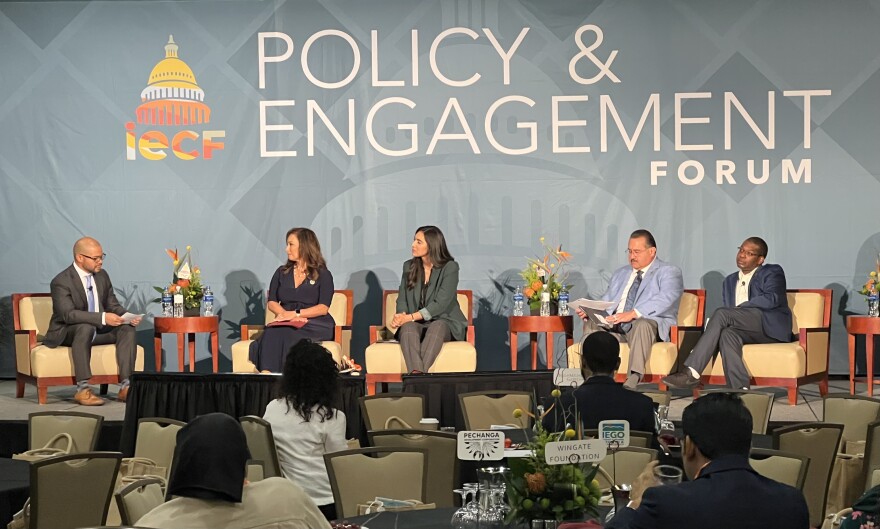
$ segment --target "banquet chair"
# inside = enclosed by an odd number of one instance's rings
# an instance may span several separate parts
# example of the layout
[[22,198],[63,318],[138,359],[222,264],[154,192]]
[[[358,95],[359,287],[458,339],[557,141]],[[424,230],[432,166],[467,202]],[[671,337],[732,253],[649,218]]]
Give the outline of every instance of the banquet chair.
[[[765,386],[779,386],[787,388],[790,405],[796,405],[798,388],[807,383],[817,382],[822,396],[828,393],[828,376],[830,329],[832,305],[832,289],[788,289],[787,294],[788,305],[792,313],[792,332],[796,337],[794,342],[782,343],[747,344],[743,348],[743,361],[752,379],[752,385]],[[702,381],[716,385],[726,385],[722,359],[719,355],[703,374]]]
[[379,497],[426,502],[428,467],[428,450],[423,448],[395,447],[391,448],[363,448],[323,454],[335,502],[337,517],[344,518],[358,515],[358,504],[367,504]]
[[671,401],[671,394],[667,391],[645,391],[639,390],[638,392],[652,399],[655,404],[669,406]]
[[270,423],[263,419],[256,416],[243,416],[239,420],[246,437],[248,447],[251,454],[252,458],[263,461],[264,471],[264,477],[284,477],[282,472]]
[[[685,289],[680,299],[677,320],[677,325],[672,326],[670,330],[670,342],[655,342],[646,363],[642,383],[657,383],[660,390],[665,392],[666,388],[661,379],[673,371],[678,361],[686,338],[690,344],[690,338],[703,331],[706,293],[705,289]],[[620,343],[620,356],[621,362],[615,377],[618,382],[626,381],[629,371],[629,347],[627,343]],[[568,347],[568,368],[581,368],[580,342]]]
[[867,427],[867,436],[864,454],[863,464],[864,482],[864,492],[880,483],[880,420],[870,423]]
[[368,431],[371,446],[379,448],[402,447],[424,448],[428,454],[426,502],[435,504],[437,508],[455,507],[453,489],[458,485],[459,465],[457,457],[457,437],[456,433],[424,430],[414,434],[411,430],[394,430]]
[[867,429],[869,424],[880,419],[880,401],[873,398],[846,394],[828,394],[823,400],[823,422],[838,424],[843,424],[842,443],[861,441],[865,441],[867,437]]
[[419,422],[424,416],[424,409],[425,405],[423,395],[411,393],[382,393],[375,395],[370,395],[359,398],[361,412],[367,431],[374,431],[383,430],[391,428],[418,428]]
[[529,428],[532,423],[531,418],[527,413],[523,413],[519,418],[514,417],[514,410],[518,409],[532,413],[532,393],[525,391],[488,390],[458,394],[458,398],[466,430],[488,430],[493,425],[502,425],[515,428]]
[[[377,387],[381,384],[387,389],[388,382],[401,382],[403,374],[408,372],[400,345],[397,341],[391,341],[393,337],[389,330],[395,314],[398,290],[385,290],[383,294],[382,315],[383,326],[370,326],[370,343],[365,352],[365,360],[367,393],[371,395],[377,393]],[[466,372],[475,372],[477,364],[477,358],[473,320],[473,294],[471,290],[457,290],[457,300],[461,309],[467,320],[466,341],[450,341],[444,343],[433,365],[428,367],[428,373]]]
[[136,525],[138,520],[154,508],[164,503],[165,499],[162,488],[163,480],[156,478],[143,478],[131,483],[114,493],[114,497],[119,513],[121,524],[129,526]]
[[600,488],[608,488],[616,484],[633,484],[649,462],[656,460],[658,456],[657,450],[632,446],[619,449],[614,453],[609,452],[599,465],[606,473],[614,479],[615,483],[609,483],[606,476],[601,473],[597,473],[595,479],[599,481]]
[[119,452],[86,452],[53,457],[30,463],[30,529],[87,527],[104,525],[106,518],[122,456]]
[[824,518],[830,478],[844,426],[840,424],[833,424],[813,422],[797,424],[778,428],[772,432],[774,449],[792,453],[809,458],[810,462],[807,471],[803,491],[808,507],[811,526],[818,527]]
[[135,446],[134,456],[151,459],[157,466],[166,468],[166,477],[169,477],[175,449],[177,433],[186,423],[181,421],[165,418],[153,417],[151,418],[141,418],[138,423]]
[[[353,316],[353,290],[335,290],[330,304],[329,311],[335,322],[334,340],[323,341],[319,343],[330,353],[337,365],[341,365],[343,356],[350,356],[350,350],[351,328]],[[256,371],[256,367],[249,359],[249,348],[254,336],[259,332],[265,329],[265,325],[273,321],[276,315],[266,308],[263,325],[249,324],[242,324],[240,330],[240,340],[232,344],[231,348],[232,356],[232,371],[238,373],[252,373]]]
[[[641,448],[650,448],[655,434],[651,432],[647,432],[635,430],[630,430],[630,439],[629,446]],[[598,429],[583,429],[583,434],[584,438],[599,439]]]
[[246,479],[251,483],[262,481],[265,477],[265,465],[262,460],[250,459],[246,463]]
[[[48,329],[52,313],[52,301],[50,293],[14,293],[12,299],[14,336],[16,367],[16,398],[23,398],[26,383],[36,386],[39,404],[46,404],[48,388],[54,386],[76,386],[71,348],[63,346],[49,348],[41,343]],[[121,382],[119,377],[115,344],[93,346],[91,350],[90,365],[92,376],[89,383],[101,385],[101,393],[106,394],[107,384],[117,384]],[[137,345],[134,372],[144,371],[144,349]]]
[[[68,433],[74,441],[69,453],[94,452],[104,419],[103,416],[88,413],[71,411],[48,411],[30,413],[28,417],[28,449],[42,448],[56,435],[60,433]],[[57,444],[54,448],[61,448]]]
[[789,485],[803,491],[809,465],[809,458],[798,454],[768,449],[753,448],[750,453],[749,464],[758,474],[778,482]]
[[751,415],[753,420],[752,434],[766,434],[770,418],[775,395],[769,392],[745,390],[738,390],[726,388],[706,391],[705,393],[725,393],[738,395]]

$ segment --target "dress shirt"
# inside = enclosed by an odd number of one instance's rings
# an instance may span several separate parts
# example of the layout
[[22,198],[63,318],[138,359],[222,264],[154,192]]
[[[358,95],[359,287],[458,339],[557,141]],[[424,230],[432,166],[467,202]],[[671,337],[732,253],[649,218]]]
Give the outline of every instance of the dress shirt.
[[[74,262],[73,265],[81,280],[84,292],[85,292],[87,300],[89,295],[88,286],[89,277],[91,277],[92,293],[95,306],[94,312],[101,312],[100,307],[100,303],[96,284],[94,275],[82,269]],[[105,317],[105,313],[101,313],[101,317],[102,325],[106,325]]]
[[[627,284],[622,293],[621,299],[617,307],[614,312],[615,314],[623,312],[629,292],[639,269],[633,269]],[[641,269],[642,273],[642,281],[644,281],[647,272],[653,263],[653,259],[648,265]],[[642,316],[637,309],[633,309],[639,318]]]
[[738,276],[738,281],[736,286],[735,299],[735,305],[738,306],[749,300],[749,294],[748,296],[750,282],[758,268],[757,267],[745,275],[740,269]]

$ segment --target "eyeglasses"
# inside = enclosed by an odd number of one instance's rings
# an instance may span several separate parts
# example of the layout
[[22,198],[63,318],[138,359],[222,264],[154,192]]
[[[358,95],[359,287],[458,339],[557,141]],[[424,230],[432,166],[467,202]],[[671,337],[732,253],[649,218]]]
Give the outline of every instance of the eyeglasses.
[[755,252],[749,251],[742,248],[744,247],[738,247],[737,249],[739,254],[740,253],[752,258],[760,256],[760,254]]
[[632,250],[627,248],[624,252],[629,255],[632,255],[637,256],[647,251],[647,249],[638,249]]
[[103,253],[99,256],[91,256],[83,254],[80,254],[81,256],[89,259],[93,261],[94,262],[103,261],[106,257],[106,253]]

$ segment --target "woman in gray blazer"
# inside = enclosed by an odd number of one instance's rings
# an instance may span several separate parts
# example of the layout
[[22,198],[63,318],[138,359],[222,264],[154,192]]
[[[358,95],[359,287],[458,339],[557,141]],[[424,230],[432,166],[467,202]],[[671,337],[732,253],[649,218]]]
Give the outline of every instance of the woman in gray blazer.
[[419,373],[427,372],[436,359],[444,342],[465,340],[467,321],[457,301],[459,266],[449,252],[442,232],[436,226],[424,226],[417,229],[412,246],[413,258],[404,262],[395,315],[391,324],[401,345],[407,369]]

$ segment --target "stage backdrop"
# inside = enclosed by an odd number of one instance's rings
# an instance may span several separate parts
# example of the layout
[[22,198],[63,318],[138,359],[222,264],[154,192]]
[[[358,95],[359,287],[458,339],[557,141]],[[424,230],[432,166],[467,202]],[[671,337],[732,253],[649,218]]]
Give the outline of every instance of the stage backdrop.
[[[461,288],[472,289],[480,370],[508,368],[506,318],[512,305],[510,291],[526,258],[542,253],[539,237],[572,253],[569,277],[574,297],[600,295],[613,269],[626,264],[627,234],[640,227],[654,231],[659,257],[682,267],[686,287],[708,289],[709,310],[720,305],[720,280],[735,269],[735,250],[746,236],[761,235],[770,243],[769,261],[784,266],[790,287],[834,288],[833,372],[846,372],[845,314],[865,312],[865,300],[856,293],[880,250],[877,207],[880,190],[880,9],[876,2],[779,1],[395,0],[0,2],[0,203],[2,327],[1,373],[14,372],[10,293],[48,291],[50,279],[71,262],[71,244],[82,235],[98,237],[108,255],[105,265],[128,308],[157,313],[152,287],[170,280],[171,264],[164,249],[192,245],[195,262],[217,294],[225,366],[241,321],[262,319],[265,288],[282,260],[285,231],[296,225],[315,229],[337,286],[355,290],[354,356],[362,359],[369,325],[377,323],[382,288],[396,288],[417,225],[441,226],[461,267]],[[152,351],[149,320],[138,337]]]

